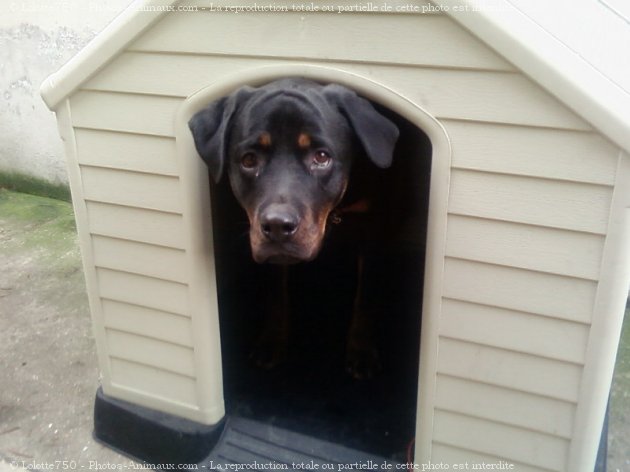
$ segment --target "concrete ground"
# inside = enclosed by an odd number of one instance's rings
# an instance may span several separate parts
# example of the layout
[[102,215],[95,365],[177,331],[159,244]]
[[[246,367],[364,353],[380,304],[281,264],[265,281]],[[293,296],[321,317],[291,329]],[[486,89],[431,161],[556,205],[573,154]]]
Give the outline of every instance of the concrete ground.
[[[30,470],[112,469],[131,463],[128,459],[96,443],[92,438],[92,412],[94,393],[100,384],[71,205],[61,201],[10,192],[0,189],[0,331],[0,472],[9,472],[18,468]],[[608,467],[609,472],[630,472],[630,323],[626,323],[611,398]]]

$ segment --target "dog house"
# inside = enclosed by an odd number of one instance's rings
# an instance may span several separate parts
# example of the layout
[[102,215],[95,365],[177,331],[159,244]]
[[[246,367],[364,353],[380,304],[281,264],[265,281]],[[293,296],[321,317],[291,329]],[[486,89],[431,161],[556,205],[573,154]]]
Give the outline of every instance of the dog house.
[[605,412],[630,278],[630,94],[614,69],[592,65],[570,44],[506,0],[484,7],[464,0],[374,2],[341,8],[339,2],[294,3],[216,2],[146,1],[134,3],[89,45],[42,86],[43,99],[56,114],[65,147],[102,379],[102,391],[98,393],[96,428],[121,428],[115,447],[134,454],[136,440],[150,443],[157,458],[167,436],[183,454],[210,443],[219,432],[225,415],[208,175],[204,164],[197,156],[186,121],[206,104],[246,85],[260,85],[282,77],[305,77],[322,82],[339,83],[410,121],[430,138],[432,153],[414,460],[419,466],[493,463],[521,471],[593,471]]

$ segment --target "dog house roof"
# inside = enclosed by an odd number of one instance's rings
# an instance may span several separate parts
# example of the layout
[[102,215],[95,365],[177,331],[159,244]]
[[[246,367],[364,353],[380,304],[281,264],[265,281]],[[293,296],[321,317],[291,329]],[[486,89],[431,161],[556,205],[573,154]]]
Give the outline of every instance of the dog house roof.
[[[563,0],[551,3],[544,0],[432,0],[434,5],[494,49],[558,99],[623,148],[630,151],[630,58],[626,53],[630,48],[630,10],[622,0]],[[170,7],[182,0],[136,0],[98,35],[90,44],[42,84],[41,94],[49,108],[54,109],[85,82],[92,77],[131,42],[167,14]]]

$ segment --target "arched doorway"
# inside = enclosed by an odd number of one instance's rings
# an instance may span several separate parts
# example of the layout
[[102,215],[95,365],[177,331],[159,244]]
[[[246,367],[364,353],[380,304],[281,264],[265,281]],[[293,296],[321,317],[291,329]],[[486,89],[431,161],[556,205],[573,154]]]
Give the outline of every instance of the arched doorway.
[[[193,277],[189,288],[200,302],[193,310],[193,324],[210,345],[196,350],[200,365],[209,365],[215,374],[214,379],[200,384],[199,396],[206,395],[208,407],[217,412],[224,412],[222,389],[224,376],[229,377],[221,369],[218,306],[217,302],[214,248],[209,240],[212,232],[210,192],[206,169],[196,155],[186,124],[191,115],[211,101],[226,95],[243,85],[257,86],[282,77],[299,76],[326,83],[335,82],[353,89],[358,93],[418,129],[430,141],[431,153],[430,183],[425,196],[427,200],[426,257],[424,264],[424,276],[422,304],[419,375],[417,380],[416,437],[416,462],[428,460],[431,438],[435,365],[437,354],[437,334],[440,305],[450,161],[450,148],[447,135],[438,121],[415,104],[379,83],[342,70],[308,65],[285,65],[256,68],[222,80],[206,87],[187,99],[177,117],[177,146],[182,170],[181,175],[185,190],[185,218],[189,229],[190,247],[189,261]],[[213,357],[210,361],[203,359],[204,354]],[[395,390],[396,384],[389,387]]]

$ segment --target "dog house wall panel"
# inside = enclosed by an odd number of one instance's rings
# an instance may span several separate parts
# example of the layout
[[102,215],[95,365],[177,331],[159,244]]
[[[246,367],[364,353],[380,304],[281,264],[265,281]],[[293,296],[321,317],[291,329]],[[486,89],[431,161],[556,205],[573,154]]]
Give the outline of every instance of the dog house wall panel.
[[186,410],[197,410],[197,388],[196,379],[194,378],[150,365],[111,356],[109,369],[112,380],[112,384],[109,388],[112,396],[124,398],[133,402],[142,402],[157,408],[161,408],[165,411],[183,416]]
[[481,345],[475,342],[462,341],[442,335],[440,341],[440,353],[438,361],[438,373],[507,388],[512,388],[524,392],[539,395],[569,402],[577,402],[582,366],[578,364],[556,361],[510,349],[495,348],[490,345]]
[[179,183],[178,178],[144,173],[135,173],[124,170],[91,166],[81,166],[81,174],[85,187],[85,195],[88,201],[107,203],[172,213],[181,213],[181,204],[179,197]]
[[[346,63],[325,61],[324,65],[340,68],[366,77],[389,76],[388,86],[395,90],[406,90],[406,97],[423,106],[429,105],[436,118],[479,122],[526,125],[574,130],[591,130],[590,126],[534,84],[520,74],[489,71],[458,70],[421,67],[414,68],[378,63]],[[82,100],[92,105],[112,106],[107,112],[111,117],[82,116],[79,120],[98,120],[97,125],[111,129],[121,129],[126,126],[134,132],[172,136],[172,127],[164,121],[169,109],[169,103],[174,104],[173,95],[184,98],[193,90],[197,90],[209,82],[208,70],[212,70],[215,79],[223,75],[260,66],[290,64],[294,62],[275,58],[237,58],[231,59],[202,56],[178,56],[157,51],[147,51],[151,57],[137,64],[134,56],[127,56],[120,63],[113,61],[113,71],[85,84],[89,89],[81,92]],[[127,92],[146,115],[138,114],[126,118],[123,124],[116,122],[116,104]],[[142,78],[145,74],[159,76],[164,80],[150,89],[151,95],[141,95],[148,90]],[[145,123],[141,116],[147,117],[151,113],[156,113],[155,122]],[[314,58],[314,63],[321,64],[323,59]],[[150,65],[148,69],[142,69],[142,63]]]
[[[105,131],[115,131],[153,136],[174,136],[174,124],[172,118],[181,102],[178,98],[170,97],[156,97],[148,95],[132,94],[123,94],[107,92],[80,91],[71,98],[72,118],[73,127],[80,129],[84,128]],[[98,113],[93,112],[98,109]]]
[[[452,165],[454,169],[474,170],[558,180],[614,186],[618,162],[618,148],[597,133],[576,133],[570,130],[564,131],[556,129],[507,126],[503,124],[478,123],[467,121],[453,121],[441,120],[449,128],[449,137],[453,148]],[[515,143],[524,143],[528,146],[516,146]]]
[[[461,414],[480,417],[480,411],[484,418],[502,422],[509,418],[509,424],[527,428],[561,438],[570,439],[572,434],[575,405],[564,401],[527,393],[510,388],[498,388],[485,383],[481,383],[451,376],[440,374],[435,399],[437,408],[443,411],[457,411]],[[464,390],[467,395],[460,395]]]
[[[368,78],[414,103],[440,121],[451,141],[451,168],[447,228],[441,313],[424,313],[438,323],[435,396],[419,387],[429,410],[419,412],[433,438],[419,438],[418,460],[503,459],[520,465],[519,470],[582,470],[577,457],[593,458],[593,440],[584,449],[585,430],[597,429],[605,400],[592,407],[594,373],[603,362],[595,333],[615,334],[615,322],[603,323],[605,293],[614,293],[610,267],[611,251],[627,252],[618,220],[629,190],[621,184],[628,158],[589,124],[448,17],[442,15],[302,13],[210,13],[159,15],[143,21],[136,35],[125,33],[127,44],[79,84],[57,110],[66,145],[105,393],[203,422],[211,422],[222,414],[218,344],[206,345],[217,336],[216,316],[192,314],[191,306],[216,307],[211,287],[202,302],[187,286],[196,268],[212,262],[209,255],[188,246],[190,232],[198,230],[185,211],[181,155],[174,151],[178,111],[185,99],[211,84],[263,66],[315,65]],[[145,345],[147,353],[135,353],[131,345]]]
[[[510,266],[527,269],[543,270],[548,273],[571,276],[589,280],[597,280],[599,276],[604,239],[601,235],[581,232],[571,232],[554,228],[527,225],[520,223],[508,223],[474,217],[453,214],[450,218],[447,239],[447,255],[456,258],[471,260],[478,258],[486,262],[504,264],[508,261]],[[532,246],[550,248],[547,252],[524,253],[519,249]]]
[[183,224],[182,214],[138,208],[113,204],[87,201],[86,205],[89,227],[91,234],[121,238],[132,241],[136,241],[179,249],[183,249],[185,245],[181,228]]
[[571,230],[605,234],[608,222],[608,216],[612,195],[612,187],[596,186],[571,182],[553,181],[521,176],[462,170],[453,170],[452,178],[455,182],[449,203],[449,209],[451,213]]
[[148,173],[169,176],[178,176],[177,162],[173,157],[175,153],[175,140],[156,136],[128,134],[82,128],[77,128],[75,133],[80,164],[86,166],[107,166],[117,169]]
[[[497,463],[497,458],[492,456],[480,454],[473,451],[454,448],[445,444],[435,443],[433,447],[435,462],[444,461],[454,464],[463,464],[467,463],[472,464],[483,464],[484,462],[487,464]],[[537,467],[533,467],[521,464],[518,464],[518,472],[540,472],[541,469]]]
[[[65,144],[73,201],[81,247],[89,301],[104,390],[115,397],[188,418],[200,419],[204,413],[220,417],[221,413],[206,409],[201,413],[203,406],[199,401],[199,377],[191,368],[191,356],[194,336],[189,314],[186,285],[141,273],[144,268],[135,268],[139,273],[100,267],[98,261],[102,262],[105,252],[94,249],[99,237],[91,233],[89,211],[103,212],[111,218],[113,224],[104,229],[112,241],[124,242],[128,231],[137,239],[142,239],[143,228],[136,220],[128,230],[123,219],[115,218],[120,214],[133,219],[146,210],[141,208],[147,201],[141,198],[138,206],[138,193],[131,192],[125,195],[125,181],[117,191],[128,197],[121,199],[106,198],[113,194],[96,182],[94,191],[90,178],[99,172],[115,172],[110,168],[95,166],[81,166],[75,133],[77,129],[72,127],[70,100],[62,102],[56,110],[61,135]],[[137,349],[138,345],[148,349],[148,355],[144,357]],[[108,182],[116,191],[118,182],[115,178]],[[157,195],[156,189],[145,189],[149,195]],[[139,263],[135,253],[129,259]],[[157,212],[151,211],[146,216],[152,218]],[[173,210],[169,209],[163,212],[173,216]],[[174,352],[176,358],[168,359]],[[140,324],[148,324],[142,330]],[[148,177],[153,175],[139,173]]]
[[[187,312],[186,307],[187,296],[185,284],[163,280],[153,277],[102,268],[95,265],[99,290],[103,299],[108,300],[120,301],[128,304],[137,305],[180,315],[185,316]],[[145,293],[152,293],[152,297],[148,298]]]
[[520,352],[571,363],[584,364],[586,360],[586,349],[588,332],[583,323],[554,319],[549,317],[451,299],[444,299],[440,331],[444,337],[484,345],[508,349],[516,349]]
[[[526,270],[500,265],[454,258],[446,258],[445,263],[445,285],[443,295],[447,298],[456,299],[489,306],[501,307],[513,310],[557,319],[574,321],[586,324],[591,322],[593,306],[598,283],[592,281],[554,275],[534,270]],[[521,296],[523,290],[528,290],[529,297]],[[555,294],[551,302],[545,298]]]
[[[521,464],[529,465],[534,470],[565,470],[566,462],[564,458],[568,455],[568,441],[548,435],[534,435],[523,429],[517,428],[502,424],[492,424],[478,418],[439,410],[436,414],[436,425],[434,429],[434,441],[443,444],[455,443],[461,446],[465,450],[475,451],[484,450],[487,454],[483,462],[492,464],[497,462],[497,457],[510,457],[509,462],[515,465],[515,470],[521,470]],[[453,463],[451,456],[445,456],[442,460]]]
[[[293,59],[320,58],[329,61],[357,61],[375,63],[440,66],[513,71],[513,66],[484,45],[477,39],[442,14],[396,14],[396,22],[382,20],[389,15],[374,13],[353,13],[351,19],[346,15],[335,13],[320,13],[285,12],[281,15],[275,14],[234,14],[230,12],[213,11],[198,15],[173,15],[158,24],[126,49],[133,51],[161,51],[232,56],[250,56]],[[418,47],[408,48],[404,44],[395,49],[382,39],[392,36],[405,35],[408,43]],[[343,41],[322,41],[321,33],[329,35],[331,31],[343,31]],[[213,27],[211,31],[207,30],[208,16],[212,16]],[[392,7],[405,4],[395,0],[388,4]],[[191,3],[207,7],[209,2],[199,1]],[[198,32],[204,32],[203,41],[199,41]],[[367,38],[365,32],[379,32]],[[420,7],[429,2],[414,2]]]
[[[97,266],[114,270],[142,274],[165,280],[169,280],[181,283],[185,283],[188,278],[185,261],[185,254],[183,250],[164,247],[150,244],[134,242],[116,238],[93,235],[92,239],[94,259]],[[154,264],[157,259],[161,264]]]
[[192,326],[190,317],[166,312],[131,304],[104,299],[102,303],[104,325],[107,329],[147,336],[152,339],[163,340],[176,345],[194,348],[194,343],[192,333]]

